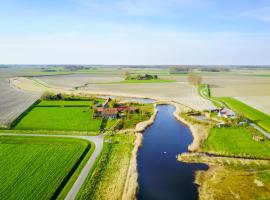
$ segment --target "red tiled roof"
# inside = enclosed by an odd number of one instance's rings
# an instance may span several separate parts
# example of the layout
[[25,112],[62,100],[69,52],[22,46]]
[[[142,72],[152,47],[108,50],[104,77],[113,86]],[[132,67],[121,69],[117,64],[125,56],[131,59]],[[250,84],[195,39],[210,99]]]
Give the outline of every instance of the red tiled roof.
[[118,113],[117,109],[115,108],[104,108],[102,112],[102,114],[109,115],[114,115]]
[[100,107],[98,107],[97,110],[98,112],[102,112],[104,108]]

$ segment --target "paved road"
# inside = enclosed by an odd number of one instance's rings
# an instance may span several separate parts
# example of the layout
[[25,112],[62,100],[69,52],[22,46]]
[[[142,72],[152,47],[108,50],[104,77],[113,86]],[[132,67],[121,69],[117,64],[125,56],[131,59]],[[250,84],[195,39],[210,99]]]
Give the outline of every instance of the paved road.
[[269,139],[270,139],[270,134],[268,133],[260,127],[257,125],[253,123],[249,123],[251,124],[249,125],[253,127],[266,137]]
[[93,136],[80,136],[64,135],[60,135],[32,134],[26,134],[8,133],[0,133],[0,135],[14,136],[43,137],[50,137],[69,138],[75,138],[84,139],[94,143],[95,145],[95,149],[91,156],[82,170],[76,181],[70,190],[65,199],[67,200],[71,200],[75,199],[75,198],[84,182],[86,180],[87,176],[95,161],[98,156],[101,152],[103,145],[103,140],[104,136],[103,135]]

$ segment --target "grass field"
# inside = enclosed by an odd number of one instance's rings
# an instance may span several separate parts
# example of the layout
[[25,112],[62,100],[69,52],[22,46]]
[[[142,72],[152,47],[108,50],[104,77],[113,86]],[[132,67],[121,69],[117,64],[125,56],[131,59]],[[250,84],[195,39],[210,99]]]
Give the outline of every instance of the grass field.
[[245,104],[233,98],[225,97],[221,98],[214,98],[221,101],[238,113],[242,113],[243,115],[256,123],[269,132],[270,132],[270,116],[260,111]]
[[210,86],[206,84],[201,84],[199,85],[198,86],[198,91],[201,96],[205,98],[210,98],[211,96]]
[[99,131],[102,119],[96,118],[98,119],[92,119],[92,114],[93,110],[92,110],[87,107],[34,107],[27,115],[22,118],[14,128],[14,129],[31,130],[66,130],[89,131]]
[[61,192],[62,200],[77,177],[71,176],[75,172],[75,176],[78,176],[78,172],[75,171],[78,168],[85,155],[91,152],[89,143],[87,141],[76,139],[69,139],[34,137],[32,137],[0,136],[0,167],[1,171],[0,188],[0,199],[56,199]]
[[104,143],[104,146],[101,155],[99,159],[96,163],[94,170],[89,174],[87,179],[78,196],[77,195],[77,199],[92,199],[105,200],[109,199],[112,200],[116,200],[121,199],[124,188],[126,178],[129,166],[131,155],[134,145],[135,135],[125,134],[117,134],[113,136],[106,136],[104,141],[110,141]]
[[131,114],[127,115],[126,119],[124,120],[123,127],[124,129],[135,128],[136,124],[138,124],[140,122],[145,121],[149,119],[153,113],[154,109],[152,104],[145,105],[140,107],[140,113],[135,114]]
[[262,141],[255,141],[252,136],[251,132],[247,128],[243,127],[239,128],[232,127],[228,128],[212,128],[207,139],[203,145],[203,151],[225,155],[239,156],[260,157],[270,157],[270,143],[268,140]]
[[108,130],[112,128],[119,120],[120,119],[109,119],[106,124],[106,130]]

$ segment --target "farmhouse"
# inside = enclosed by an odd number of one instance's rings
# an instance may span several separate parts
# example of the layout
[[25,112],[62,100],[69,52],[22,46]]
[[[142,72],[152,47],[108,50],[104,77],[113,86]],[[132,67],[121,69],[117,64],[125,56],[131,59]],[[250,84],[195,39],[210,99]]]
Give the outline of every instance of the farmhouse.
[[133,113],[139,110],[138,109],[137,107],[131,107],[122,105],[118,105],[114,108],[110,108],[109,103],[111,100],[109,97],[103,105],[103,107],[96,107],[94,115],[96,116],[100,116],[105,119],[113,118],[113,119],[123,116],[121,117],[125,116],[125,113],[122,112],[125,112]]
[[219,110],[218,115],[220,117],[231,118],[235,118],[236,116],[235,112],[227,108],[223,108]]
[[111,118],[114,119],[118,117],[118,112],[116,108],[105,108],[104,110],[103,108],[102,114],[101,112],[102,118],[107,119]]

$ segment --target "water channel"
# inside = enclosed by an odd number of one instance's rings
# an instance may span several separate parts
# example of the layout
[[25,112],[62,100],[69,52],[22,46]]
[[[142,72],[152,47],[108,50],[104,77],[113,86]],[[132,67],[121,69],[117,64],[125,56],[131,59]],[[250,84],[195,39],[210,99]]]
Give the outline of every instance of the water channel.
[[144,137],[142,146],[139,150],[137,159],[138,163],[139,183],[139,190],[137,196],[138,200],[172,200],[176,199],[183,200],[189,200],[198,199],[197,185],[194,182],[194,174],[196,170],[206,170],[208,167],[204,164],[192,164],[180,162],[176,160],[176,156],[181,153],[188,151],[188,145],[192,142],[193,138],[189,128],[182,123],[176,120],[173,114],[175,107],[170,105],[157,105],[158,113],[153,125],[146,129],[143,134]]

